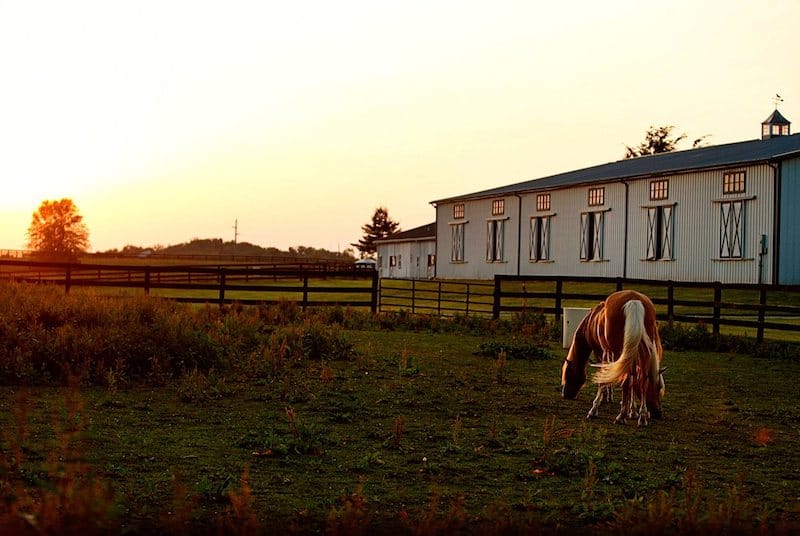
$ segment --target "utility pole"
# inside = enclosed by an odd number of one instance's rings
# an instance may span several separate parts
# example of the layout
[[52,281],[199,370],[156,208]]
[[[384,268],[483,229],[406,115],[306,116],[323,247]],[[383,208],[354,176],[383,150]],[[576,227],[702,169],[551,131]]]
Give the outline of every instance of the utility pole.
[[238,229],[238,219],[235,220],[235,225],[233,226],[234,232],[234,246],[238,245],[237,244],[239,234]]

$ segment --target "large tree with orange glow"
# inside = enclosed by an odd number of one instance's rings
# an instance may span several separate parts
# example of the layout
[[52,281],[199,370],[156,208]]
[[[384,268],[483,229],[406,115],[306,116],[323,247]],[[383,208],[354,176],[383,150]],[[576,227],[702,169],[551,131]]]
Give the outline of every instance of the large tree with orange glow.
[[28,244],[29,248],[36,251],[59,256],[72,257],[87,250],[89,233],[77,208],[71,199],[64,198],[59,201],[43,201],[39,207],[33,214],[31,223],[28,232]]

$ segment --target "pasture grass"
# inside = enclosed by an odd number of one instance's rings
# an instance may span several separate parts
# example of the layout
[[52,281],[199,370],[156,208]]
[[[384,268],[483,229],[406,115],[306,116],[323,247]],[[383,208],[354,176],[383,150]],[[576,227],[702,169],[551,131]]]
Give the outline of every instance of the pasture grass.
[[[398,313],[375,316],[339,308],[302,313],[288,301],[271,308],[192,308],[140,298],[124,301],[97,296],[63,296],[54,288],[2,287],[0,364],[5,372],[0,403],[0,532],[186,532],[191,531],[332,533],[395,532],[413,534],[528,532],[628,532],[729,533],[761,530],[788,531],[800,527],[800,470],[795,449],[800,437],[800,394],[796,388],[797,354],[757,350],[756,356],[695,350],[710,343],[732,349],[751,348],[712,337],[704,330],[664,330],[684,351],[667,351],[665,417],[646,428],[614,425],[615,407],[604,407],[598,420],[584,420],[593,394],[587,385],[577,401],[561,401],[558,388],[562,350],[554,345],[559,328],[533,315],[495,322],[463,317],[449,320]],[[79,366],[91,355],[107,361],[105,368],[52,370],[47,387],[43,378],[12,376],[25,356],[45,356],[49,352]],[[164,337],[166,352],[156,346]]]
[[[369,331],[347,333],[356,351],[351,360],[304,360],[273,374],[230,373],[222,380],[209,374],[159,386],[81,388],[83,430],[71,452],[89,468],[96,481],[111,485],[114,500],[101,520],[124,532],[162,528],[169,522],[188,528],[208,528],[220,523],[254,523],[272,530],[318,531],[358,527],[406,532],[445,533],[452,529],[543,529],[549,531],[636,529],[660,523],[677,532],[683,523],[701,533],[716,523],[729,531],[756,529],[760,525],[785,528],[800,522],[800,470],[795,449],[800,437],[800,397],[795,387],[797,363],[735,355],[690,352],[668,353],[668,391],[664,418],[643,429],[612,424],[614,409],[605,407],[597,420],[585,421],[591,393],[585,389],[578,401],[562,401],[557,393],[560,360],[504,360],[473,355],[485,337],[447,334]],[[4,431],[13,429],[11,418],[22,404],[27,412],[20,474],[28,486],[59,482],[47,465],[63,443],[64,423],[77,418],[64,401],[70,392],[60,388],[3,387],[0,392]],[[246,510],[244,517],[231,517],[237,498]],[[4,435],[3,452],[10,452],[14,439]]]

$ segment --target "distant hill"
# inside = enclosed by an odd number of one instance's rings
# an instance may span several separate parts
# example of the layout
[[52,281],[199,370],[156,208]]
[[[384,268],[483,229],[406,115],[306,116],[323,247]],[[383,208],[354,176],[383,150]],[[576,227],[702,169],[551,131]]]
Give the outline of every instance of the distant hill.
[[156,255],[165,257],[174,256],[197,256],[210,257],[214,256],[227,257],[261,257],[273,259],[290,259],[327,260],[347,262],[356,261],[352,250],[348,249],[343,252],[334,252],[324,249],[303,246],[291,247],[286,251],[271,247],[266,248],[246,242],[225,242],[221,239],[202,239],[196,238],[189,242],[175,245],[163,246],[143,247],[128,245],[120,250],[114,249],[98,253],[102,255],[138,256]]

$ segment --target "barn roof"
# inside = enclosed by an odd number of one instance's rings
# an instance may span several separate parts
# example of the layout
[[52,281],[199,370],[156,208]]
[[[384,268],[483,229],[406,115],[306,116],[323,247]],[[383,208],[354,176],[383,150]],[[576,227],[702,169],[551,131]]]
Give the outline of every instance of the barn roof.
[[762,124],[788,125],[792,123],[788,120],[776,109],[769,117],[762,122]]
[[436,223],[434,222],[405,231],[395,233],[383,239],[375,240],[375,242],[404,241],[418,240],[431,239],[435,239],[436,235]]
[[473,193],[432,201],[433,204],[478,198],[505,195],[591,183],[640,178],[710,168],[725,167],[775,161],[800,155],[800,134],[785,136],[779,136],[768,139],[761,139],[645,156],[608,163]]

